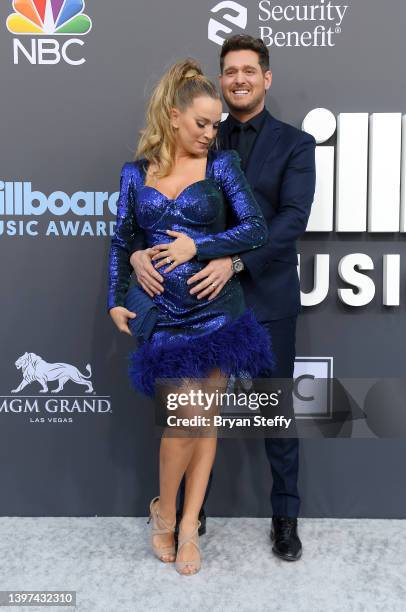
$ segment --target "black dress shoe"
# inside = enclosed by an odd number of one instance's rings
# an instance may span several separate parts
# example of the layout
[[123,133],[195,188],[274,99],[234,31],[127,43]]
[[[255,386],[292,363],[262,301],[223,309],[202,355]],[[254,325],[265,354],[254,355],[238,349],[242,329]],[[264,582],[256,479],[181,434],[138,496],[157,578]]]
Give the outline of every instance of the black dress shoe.
[[[205,534],[206,532],[206,517],[204,509],[202,508],[199,514],[199,520],[201,524],[198,530],[199,537]],[[177,511],[176,516],[176,520],[175,531],[174,535],[176,544],[177,544],[179,529],[179,524],[181,520],[182,516],[182,512],[181,511]]]
[[273,543],[272,550],[277,556],[285,560],[292,561],[298,560],[301,556],[302,552],[302,545],[297,533],[297,519],[295,518],[282,516],[274,516],[272,519],[272,523],[270,536]]

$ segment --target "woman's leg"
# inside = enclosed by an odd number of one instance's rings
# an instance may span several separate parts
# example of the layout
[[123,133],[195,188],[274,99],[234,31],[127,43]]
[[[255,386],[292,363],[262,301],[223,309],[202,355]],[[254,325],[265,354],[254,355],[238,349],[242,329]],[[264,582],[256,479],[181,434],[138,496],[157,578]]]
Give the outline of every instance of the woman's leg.
[[[186,471],[185,498],[182,518],[179,527],[179,532],[178,541],[180,542],[189,535],[193,533],[198,526],[198,519],[200,510],[202,506],[206,490],[211,469],[213,465],[216,453],[217,439],[216,437],[196,439],[193,455]],[[187,543],[178,550],[177,559],[180,562],[197,560],[200,555],[195,545]],[[190,574],[195,572],[193,568],[186,566],[181,572]]]
[[[160,497],[157,503],[157,508],[162,519],[169,525],[174,525],[176,518],[176,499],[179,486],[193,453],[195,438],[185,437],[168,437],[163,435],[161,439],[160,450]],[[170,546],[174,543],[174,536],[173,532],[154,536],[153,541],[155,546],[162,548]],[[166,554],[161,556],[164,561],[174,561],[176,555]]]
[[[208,428],[184,427],[167,427],[162,435],[160,450],[160,499],[157,503],[160,516],[169,525],[174,524],[176,516],[176,497],[181,480],[186,472],[186,486],[183,527],[186,534],[191,532],[197,524],[198,516],[204,497],[211,468],[213,464],[216,450],[215,427]],[[217,368],[210,375],[206,381],[185,380],[181,386],[173,387],[166,386],[159,389],[161,397],[168,393],[188,393],[201,390],[213,393],[214,385],[222,392],[226,387],[226,380]],[[189,418],[195,416],[211,416],[219,411],[217,406],[210,411],[203,410],[201,406],[190,405],[177,407],[176,416],[183,418]],[[173,534],[169,533],[154,536],[154,544],[158,547],[164,547],[172,545],[174,540]],[[196,558],[197,550],[193,545],[187,544],[182,548],[180,560],[189,560],[193,553]],[[163,560],[170,561],[174,560],[173,554],[163,555]]]
[[[210,474],[215,458],[217,443],[216,426],[203,428],[201,437],[197,438],[194,445],[193,453],[186,470],[185,496],[182,519],[179,530],[179,538],[180,542],[197,528],[199,512],[202,506]],[[212,394],[216,388],[220,393],[226,391],[227,378],[222,375],[219,369],[215,369],[210,375],[204,385],[204,391]],[[177,560],[181,562],[197,560],[199,556],[198,549],[192,543],[187,543],[178,551]],[[214,406],[205,413],[211,417],[219,413],[219,406]],[[185,566],[181,572],[189,574],[195,573],[194,567]]]

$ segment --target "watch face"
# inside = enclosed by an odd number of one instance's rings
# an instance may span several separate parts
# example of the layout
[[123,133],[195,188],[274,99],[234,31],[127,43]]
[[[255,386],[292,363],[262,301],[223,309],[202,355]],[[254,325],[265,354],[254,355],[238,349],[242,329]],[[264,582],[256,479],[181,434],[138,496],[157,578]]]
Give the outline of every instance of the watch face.
[[235,261],[233,265],[234,265],[234,270],[237,272],[241,272],[243,270],[244,266],[241,260],[236,260],[238,261]]

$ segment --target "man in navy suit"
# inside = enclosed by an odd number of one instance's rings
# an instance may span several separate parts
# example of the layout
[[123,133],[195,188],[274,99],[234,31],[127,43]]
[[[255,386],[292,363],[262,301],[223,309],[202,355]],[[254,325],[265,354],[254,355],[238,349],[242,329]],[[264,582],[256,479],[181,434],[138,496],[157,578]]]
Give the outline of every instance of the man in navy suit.
[[[230,113],[219,129],[219,143],[222,148],[237,150],[250,185],[268,223],[269,235],[267,243],[257,249],[210,261],[201,271],[192,277],[192,292],[201,297],[215,297],[234,273],[238,274],[244,291],[247,305],[253,309],[258,319],[270,333],[276,361],[272,376],[278,379],[292,379],[294,369],[296,321],[301,308],[297,261],[296,241],[304,233],[312,204],[315,186],[315,141],[312,135],[276,119],[265,109],[265,96],[272,83],[272,74],[269,68],[269,53],[262,40],[245,35],[236,35],[224,42],[220,57],[220,81],[222,92]],[[302,547],[297,531],[297,517],[299,513],[300,499],[297,486],[298,472],[299,443],[297,438],[265,437],[265,446],[273,477],[271,500],[273,513],[271,531],[272,551],[282,559],[295,560],[301,557]],[[151,266],[149,256],[136,245],[131,260],[137,275],[154,276],[153,283],[157,284],[157,271]],[[202,524],[199,534],[205,533],[205,516],[203,508],[200,517]]]
[[[309,134],[274,118],[265,108],[265,96],[272,83],[272,74],[269,68],[269,52],[263,41],[246,35],[236,35],[225,41],[220,54],[220,82],[223,95],[229,109],[229,117],[220,125],[219,136],[221,148],[234,149],[240,154],[242,167],[268,224],[269,236],[266,244],[256,249],[234,255],[232,264],[241,281],[247,305],[252,307],[258,319],[269,331],[277,363],[271,375],[278,379],[292,379],[295,357],[295,337],[297,316],[301,309],[299,281],[297,271],[297,258],[296,241],[305,231],[313,200],[315,187],[315,139]],[[297,438],[265,437],[265,446],[273,477],[271,500],[273,513],[271,533],[274,553],[285,560],[297,560],[301,555],[301,544],[297,531],[297,517],[299,513],[300,501],[297,485],[298,474],[299,442]],[[226,267],[220,259],[212,264]]]

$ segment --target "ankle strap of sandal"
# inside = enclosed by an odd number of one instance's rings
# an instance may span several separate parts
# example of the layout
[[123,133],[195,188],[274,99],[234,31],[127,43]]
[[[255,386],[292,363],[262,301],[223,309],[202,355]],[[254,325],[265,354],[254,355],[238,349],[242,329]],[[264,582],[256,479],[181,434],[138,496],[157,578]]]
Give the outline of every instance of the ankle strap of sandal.
[[178,541],[178,550],[184,545],[189,542],[195,545],[195,546],[200,552],[200,548],[198,542],[194,541],[193,539],[198,532],[199,529],[201,525],[201,521],[198,521],[198,524],[194,531],[183,539],[183,540]]
[[157,521],[164,525],[164,527],[157,527],[153,524],[152,529],[153,535],[160,535],[172,532],[174,532],[176,523],[172,526],[169,526],[166,522],[160,515],[157,510],[154,510],[153,506],[160,497],[155,497],[150,504],[150,516],[155,517]]

